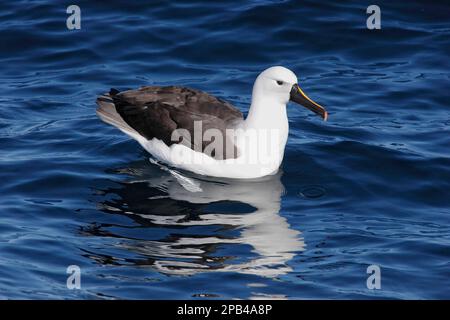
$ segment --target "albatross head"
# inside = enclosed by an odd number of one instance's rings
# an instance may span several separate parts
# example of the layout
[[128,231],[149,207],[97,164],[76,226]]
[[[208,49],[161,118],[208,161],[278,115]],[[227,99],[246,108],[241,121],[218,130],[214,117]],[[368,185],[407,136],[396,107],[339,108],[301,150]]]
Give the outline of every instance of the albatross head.
[[257,99],[269,100],[284,105],[291,101],[303,106],[321,116],[325,120],[327,120],[328,115],[325,109],[320,105],[309,98],[301,89],[298,84],[297,76],[289,69],[279,66],[274,66],[263,71],[256,79],[253,90],[253,97]]

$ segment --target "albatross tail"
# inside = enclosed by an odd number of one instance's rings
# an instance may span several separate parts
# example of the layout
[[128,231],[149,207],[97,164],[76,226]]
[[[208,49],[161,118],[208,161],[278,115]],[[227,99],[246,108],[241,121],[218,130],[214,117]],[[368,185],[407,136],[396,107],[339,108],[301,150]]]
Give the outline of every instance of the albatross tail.
[[125,133],[136,139],[137,136],[140,136],[137,131],[136,131],[125,122],[116,110],[112,97],[112,96],[120,92],[115,89],[111,89],[111,91],[102,95],[97,98],[96,102],[98,106],[96,112],[100,119],[107,123],[116,127]]

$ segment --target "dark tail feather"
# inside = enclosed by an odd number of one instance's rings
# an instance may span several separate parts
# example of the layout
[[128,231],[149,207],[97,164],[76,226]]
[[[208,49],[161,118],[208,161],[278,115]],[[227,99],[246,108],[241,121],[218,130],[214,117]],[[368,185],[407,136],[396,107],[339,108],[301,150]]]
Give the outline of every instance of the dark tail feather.
[[107,93],[98,97],[96,101],[98,105],[97,114],[103,121],[112,125],[118,128],[129,135],[135,139],[140,135],[125,122],[116,110],[111,92],[109,94]]

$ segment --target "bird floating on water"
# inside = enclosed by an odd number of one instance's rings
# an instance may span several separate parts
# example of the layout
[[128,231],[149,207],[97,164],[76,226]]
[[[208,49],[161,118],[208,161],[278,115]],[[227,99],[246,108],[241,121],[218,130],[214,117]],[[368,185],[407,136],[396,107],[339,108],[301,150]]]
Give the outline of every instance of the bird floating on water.
[[229,103],[199,90],[175,86],[146,86],[135,90],[119,91],[115,89],[98,97],[97,101],[98,107],[97,114],[104,121],[116,127],[139,142],[143,148],[158,160],[171,166],[203,175],[218,177],[245,179],[257,178],[276,173],[283,159],[289,128],[286,106],[289,101],[296,102],[319,115],[326,121],[328,116],[326,110],[307,96],[298,85],[296,75],[288,69],[280,66],[265,69],[256,79],[253,88],[251,105],[246,119],[240,111]]

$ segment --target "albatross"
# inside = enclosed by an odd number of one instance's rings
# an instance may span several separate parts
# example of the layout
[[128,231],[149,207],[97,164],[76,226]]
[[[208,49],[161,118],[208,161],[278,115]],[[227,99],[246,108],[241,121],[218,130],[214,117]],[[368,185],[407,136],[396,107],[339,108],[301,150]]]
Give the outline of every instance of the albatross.
[[289,69],[276,65],[261,72],[254,82],[250,107],[246,119],[237,108],[225,101],[200,90],[177,86],[145,86],[135,90],[120,91],[113,89],[97,98],[97,115],[105,122],[116,127],[135,140],[157,160],[170,166],[202,175],[225,178],[250,179],[276,174],[282,162],[289,131],[289,126],[286,108],[290,100],[312,111],[327,120],[328,115],[326,110],[307,96],[298,84],[297,76]]

